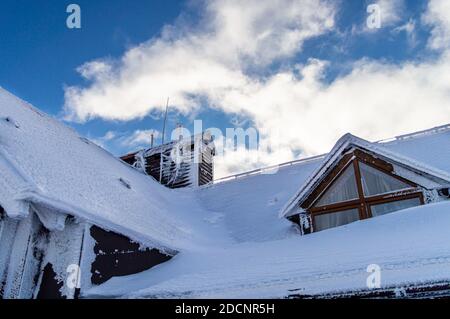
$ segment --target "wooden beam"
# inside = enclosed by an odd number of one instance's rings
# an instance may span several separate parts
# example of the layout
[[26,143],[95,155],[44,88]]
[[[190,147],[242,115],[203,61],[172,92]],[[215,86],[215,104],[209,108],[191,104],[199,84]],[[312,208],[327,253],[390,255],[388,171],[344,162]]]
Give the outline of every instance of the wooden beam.
[[363,220],[369,218],[368,214],[367,205],[365,199],[364,194],[360,169],[358,160],[353,160],[353,166],[355,173],[355,177],[359,196],[360,204],[360,211],[359,209],[360,215],[360,220]]
[[323,179],[315,189],[311,193],[303,203],[301,206],[303,208],[310,208],[315,201],[317,201],[324,191],[330,187],[337,177],[348,165],[354,154],[346,154],[337,164],[336,166],[329,171],[327,171],[323,174],[325,175]]

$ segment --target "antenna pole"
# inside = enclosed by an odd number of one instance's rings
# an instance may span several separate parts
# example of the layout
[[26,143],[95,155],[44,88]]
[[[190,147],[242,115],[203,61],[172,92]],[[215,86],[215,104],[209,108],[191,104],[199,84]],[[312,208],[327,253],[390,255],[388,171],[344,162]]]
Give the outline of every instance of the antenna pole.
[[[169,102],[169,98],[168,96],[166,106],[164,119],[163,126],[162,137],[162,141],[161,145],[164,145],[165,139],[165,134],[167,117],[168,113]],[[163,149],[161,146],[160,161],[160,175],[159,182],[162,183],[162,178],[163,160]]]
[[169,102],[169,98],[167,98],[167,100],[165,112],[163,127],[162,136],[162,145],[164,144],[165,140],[165,136],[166,124],[168,112]]

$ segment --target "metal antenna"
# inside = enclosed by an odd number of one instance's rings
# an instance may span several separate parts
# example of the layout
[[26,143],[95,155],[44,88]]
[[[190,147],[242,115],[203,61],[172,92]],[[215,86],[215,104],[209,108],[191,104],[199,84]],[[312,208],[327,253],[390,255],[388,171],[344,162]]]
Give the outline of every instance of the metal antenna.
[[164,144],[165,140],[165,136],[166,124],[168,112],[169,102],[169,98],[167,98],[167,100],[165,112],[163,127],[162,136],[162,145]]
[[[165,139],[165,134],[167,117],[168,113],[169,102],[169,98],[168,96],[167,100],[165,113],[163,126],[162,137],[162,141],[161,146],[164,145]],[[163,155],[164,150],[162,146],[161,148],[160,159],[160,173],[159,182],[162,183],[162,179],[163,161]]]

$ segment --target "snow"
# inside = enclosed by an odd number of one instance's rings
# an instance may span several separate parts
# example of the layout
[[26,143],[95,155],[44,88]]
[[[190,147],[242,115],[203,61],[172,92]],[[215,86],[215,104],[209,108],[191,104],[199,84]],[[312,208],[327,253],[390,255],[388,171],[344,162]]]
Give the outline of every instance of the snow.
[[199,223],[200,229],[196,229],[189,221],[189,215],[198,211],[203,212],[192,194],[170,190],[122,162],[98,146],[79,136],[76,132],[54,119],[44,114],[32,106],[0,88],[0,189],[0,202],[10,217],[23,218],[29,213],[29,202],[49,208],[55,212],[74,215],[99,226],[125,235],[147,246],[161,248],[168,251],[179,250],[188,246],[195,246],[198,241],[205,242],[202,231],[204,227]]
[[91,297],[100,295],[109,297],[148,298],[281,298],[295,293],[314,294],[353,290],[367,290],[366,281],[369,275],[366,268],[373,263],[381,266],[381,287],[385,287],[450,280],[450,235],[448,231],[450,224],[450,201],[410,209],[305,236],[261,243],[243,243],[209,251],[192,253],[181,253],[167,263],[140,274],[119,278],[114,278],[102,285],[91,289],[87,295]]
[[450,174],[450,129],[437,133],[423,134],[413,138],[402,140],[381,144],[386,148],[397,153],[405,156],[417,161],[420,161]]
[[277,212],[298,189],[304,181],[320,163],[320,159],[280,168],[277,173],[256,175],[209,186],[198,190],[199,200],[207,211],[223,214],[226,229],[235,242],[276,240],[299,234],[288,220],[278,218]]
[[[383,286],[450,279],[450,251],[449,247],[450,201],[415,208],[301,237],[296,227],[284,218],[279,218],[278,213],[328,161],[323,157],[282,167],[273,174],[258,174],[203,187],[172,190],[158,184],[155,180],[124,163],[64,125],[0,88],[0,204],[11,218],[27,218],[31,209],[38,210],[41,221],[51,230],[61,232],[67,215],[72,215],[81,220],[124,235],[146,246],[178,253],[174,258],[145,272],[131,276],[114,278],[103,284],[84,292],[85,297],[205,297],[243,298],[284,297],[294,292],[313,294],[352,289],[366,289],[367,265],[381,265]],[[340,140],[336,147],[349,143],[356,143],[395,159],[401,165],[412,165],[444,179],[450,175],[450,129],[385,143],[371,143],[349,135]]]
[[[70,220],[63,231],[54,231],[48,234],[49,238],[45,238],[41,239],[46,243],[42,243],[44,253],[44,257],[41,265],[45,267],[49,262],[56,274],[55,278],[57,282],[62,283],[61,288],[60,293],[67,298],[73,298],[75,291],[76,281],[72,287],[72,285],[62,284],[67,283],[69,275],[72,273],[71,268],[74,266],[79,264],[81,245],[83,238],[84,225],[78,223],[74,220]],[[35,286],[40,287],[42,279],[42,275]]]
[[[450,280],[450,253],[448,228],[450,224],[450,202],[427,205],[301,237],[296,232],[286,220],[277,218],[277,213],[290,197],[298,191],[323,162],[323,157],[312,161],[302,162],[281,168],[276,174],[250,176],[201,188],[196,191],[200,203],[210,214],[211,227],[219,227],[231,237],[233,243],[196,251],[183,251],[170,261],[146,272],[122,278],[115,278],[106,283],[87,292],[86,297],[103,296],[133,298],[260,298],[285,297],[291,294],[318,294],[352,290],[366,290],[367,267],[372,264],[380,265],[382,272],[382,287]],[[433,162],[428,160],[440,155],[442,160],[450,159],[442,148],[446,149],[450,142],[447,131],[416,137],[433,139],[435,148],[425,151],[428,141],[415,153],[423,156],[414,156],[414,143],[399,141],[374,147],[386,148],[385,153],[398,159],[408,158],[408,163],[422,162],[434,165],[429,170],[450,172],[437,160]]]

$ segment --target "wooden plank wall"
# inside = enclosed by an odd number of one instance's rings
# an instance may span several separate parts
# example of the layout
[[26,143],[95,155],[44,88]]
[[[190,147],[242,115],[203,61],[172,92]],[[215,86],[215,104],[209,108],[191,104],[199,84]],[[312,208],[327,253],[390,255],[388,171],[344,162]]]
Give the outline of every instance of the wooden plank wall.
[[96,257],[92,264],[91,273],[91,278],[92,284],[97,285],[101,284],[113,277],[129,275],[141,272],[149,269],[157,265],[169,260],[173,257],[163,253],[156,249],[142,249],[138,243],[133,242],[126,237],[115,233],[106,231],[96,226],[92,226],[90,230],[91,236],[95,239],[96,243],[94,249]]

